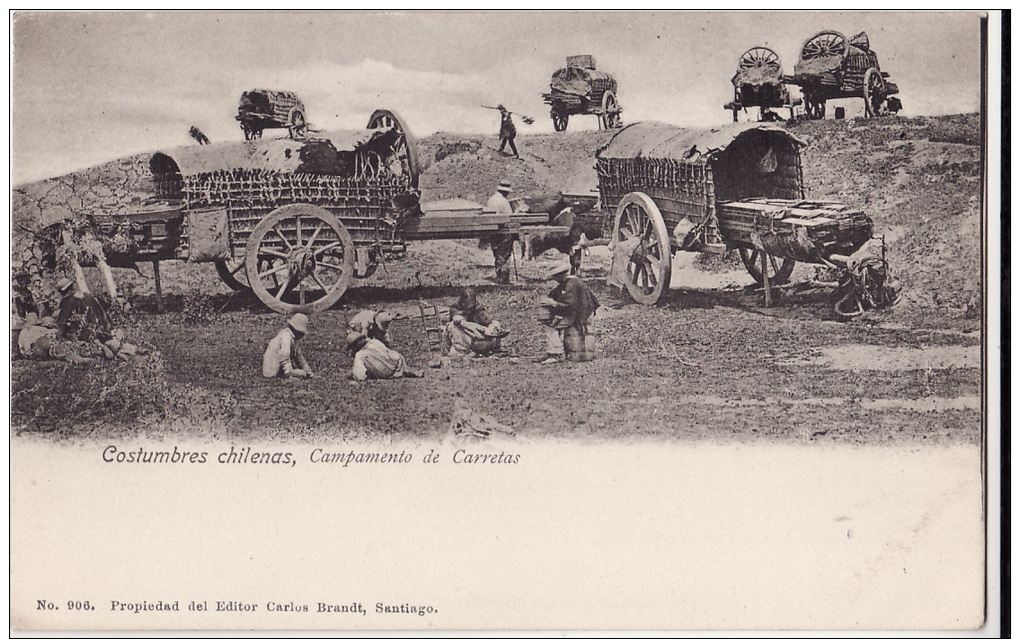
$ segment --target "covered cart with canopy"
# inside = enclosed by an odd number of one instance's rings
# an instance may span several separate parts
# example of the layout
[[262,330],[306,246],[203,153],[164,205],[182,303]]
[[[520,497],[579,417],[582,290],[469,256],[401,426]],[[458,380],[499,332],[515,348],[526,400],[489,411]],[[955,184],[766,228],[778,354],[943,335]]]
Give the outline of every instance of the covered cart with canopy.
[[621,112],[622,108],[617,99],[617,83],[613,75],[597,70],[594,57],[589,55],[567,56],[567,65],[553,73],[550,84],[550,92],[543,95],[543,101],[551,107],[551,117],[556,131],[566,131],[570,115],[597,115],[599,122],[599,128],[610,129],[622,126]]
[[898,113],[902,106],[900,100],[891,96],[899,92],[898,85],[888,80],[889,74],[881,70],[877,54],[870,48],[870,41],[866,33],[862,32],[850,38],[837,31],[821,31],[805,41],[793,74],[783,77],[783,82],[799,86],[803,94],[806,113],[812,119],[825,118],[825,102],[830,99],[861,98],[864,102],[866,118]]
[[778,126],[751,123],[706,130],[683,129],[670,125],[652,122],[632,124],[619,132],[596,154],[599,186],[604,215],[613,217],[612,233],[613,265],[611,277],[623,283],[635,301],[654,305],[670,286],[673,255],[677,250],[719,252],[737,249],[749,274],[766,287],[787,282],[797,261],[823,263],[834,254],[850,254],[862,246],[872,235],[872,220],[861,211],[836,202],[807,200],[804,196],[800,150],[805,143]]
[[792,116],[793,107],[800,101],[792,101],[788,90],[781,80],[783,71],[778,55],[767,47],[757,46],[747,50],[740,56],[736,73],[731,79],[734,89],[734,100],[723,107],[733,112],[733,121],[738,122],[738,111],[753,107],[759,108],[758,121],[767,120],[771,108],[789,108]]

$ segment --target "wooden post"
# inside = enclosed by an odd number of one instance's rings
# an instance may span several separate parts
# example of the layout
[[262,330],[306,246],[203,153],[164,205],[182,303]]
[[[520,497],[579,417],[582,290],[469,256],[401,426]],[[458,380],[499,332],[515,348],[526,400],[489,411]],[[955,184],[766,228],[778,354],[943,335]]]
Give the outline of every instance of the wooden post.
[[103,277],[106,288],[111,300],[116,300],[118,297],[118,293],[115,282],[113,278],[112,270],[106,261],[104,256],[100,251],[100,254],[96,256],[97,266]]
[[153,266],[155,289],[157,301],[157,310],[161,313],[165,312],[165,309],[162,296],[159,261],[155,258],[152,262]]
[[764,291],[764,306],[767,308],[771,307],[772,303],[770,282],[767,268],[768,258],[766,250],[760,250],[761,258],[761,269]]
[[[72,267],[78,290],[84,293],[90,293],[90,289],[84,276],[83,269],[76,259],[72,259]],[[70,232],[66,228],[62,230],[62,239],[65,246],[70,246],[74,244],[73,238]]]

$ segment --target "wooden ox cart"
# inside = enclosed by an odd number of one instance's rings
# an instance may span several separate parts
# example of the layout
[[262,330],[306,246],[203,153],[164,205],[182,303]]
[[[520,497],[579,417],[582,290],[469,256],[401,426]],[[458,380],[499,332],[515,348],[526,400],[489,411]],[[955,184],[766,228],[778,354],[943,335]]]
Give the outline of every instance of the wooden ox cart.
[[[505,216],[482,213],[482,206],[460,201],[420,206],[418,186],[419,169],[414,139],[394,113],[382,110],[374,112],[365,130],[326,134],[301,140],[280,139],[184,147],[154,153],[150,161],[155,194],[141,206],[97,221],[102,226],[133,229],[128,253],[113,262],[153,261],[158,279],[158,260],[183,259],[193,262],[213,262],[225,283],[237,290],[248,288],[268,307],[279,312],[312,312],[327,309],[342,297],[354,277],[368,277],[385,258],[403,253],[409,240],[493,237],[519,234],[522,226],[548,224],[550,216],[529,214]],[[566,228],[551,231],[567,233]]]
[[673,255],[677,250],[719,252],[737,249],[747,270],[768,291],[770,286],[783,284],[789,279],[796,261],[824,263],[834,254],[850,255],[872,236],[872,221],[863,212],[838,203],[805,200],[799,149],[805,144],[784,129],[769,124],[740,124],[707,131],[693,131],[657,123],[639,123],[623,128],[597,155],[597,169],[604,216],[615,216],[610,243],[613,253],[612,278],[623,283],[635,301],[654,305],[669,288]]
[[550,92],[543,95],[543,101],[551,107],[551,117],[556,131],[566,131],[570,115],[597,115],[600,129],[619,128],[622,124],[621,114],[622,108],[617,100],[617,83],[612,75],[596,70],[595,60],[591,55],[567,56],[567,66],[553,73],[550,84]]
[[782,77],[783,82],[799,86],[803,94],[806,115],[813,119],[822,119],[825,115],[826,100],[846,98],[863,98],[866,118],[898,113],[902,106],[898,98],[890,97],[899,92],[898,86],[887,79],[890,74],[881,71],[877,55],[871,48],[868,36],[863,32],[849,39],[838,31],[823,31],[808,39],[804,44],[793,75]]
[[739,58],[737,71],[731,80],[734,87],[734,100],[723,107],[733,112],[733,122],[738,122],[738,112],[751,107],[758,107],[758,121],[766,121],[775,118],[774,114],[770,117],[770,110],[774,108],[788,108],[792,119],[794,106],[799,103],[791,100],[788,89],[782,82],[782,68],[778,55],[769,48],[758,46],[745,51]]
[[295,93],[286,91],[256,89],[242,93],[236,118],[240,124],[246,140],[261,139],[264,129],[273,128],[288,128],[290,138],[298,138],[305,134],[307,126],[305,106]]

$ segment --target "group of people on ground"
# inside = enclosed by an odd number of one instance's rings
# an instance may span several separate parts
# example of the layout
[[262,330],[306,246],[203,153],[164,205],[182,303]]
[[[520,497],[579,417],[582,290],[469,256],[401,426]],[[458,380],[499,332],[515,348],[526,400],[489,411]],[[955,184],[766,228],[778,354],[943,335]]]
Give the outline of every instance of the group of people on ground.
[[[548,278],[556,282],[556,287],[539,302],[539,319],[545,333],[545,353],[535,361],[542,364],[551,364],[564,361],[581,362],[594,358],[593,318],[600,304],[586,283],[570,273],[570,264],[558,261],[549,271]],[[388,328],[397,317],[388,311],[363,310],[354,314],[348,322],[346,344],[352,356],[351,378],[358,380],[422,377],[424,373],[409,366],[404,356],[390,346]],[[472,358],[493,356],[501,352],[501,340],[510,334],[498,320],[493,320],[473,287],[466,287],[449,310],[449,320],[443,328],[443,353],[450,358]],[[304,378],[315,376],[299,346],[299,341],[309,332],[309,318],[304,314],[298,313],[288,319],[287,324],[270,342],[263,356],[262,374],[266,377]]]
[[23,318],[18,335],[17,345],[19,354],[24,358],[42,360],[49,359],[62,360],[77,364],[93,361],[100,357],[126,360],[135,355],[142,353],[144,349],[127,341],[123,329],[115,328],[103,303],[94,296],[79,289],[73,280],[65,277],[58,281],[56,287],[61,297],[55,316],[47,313],[28,295],[17,295],[15,300],[19,315]]

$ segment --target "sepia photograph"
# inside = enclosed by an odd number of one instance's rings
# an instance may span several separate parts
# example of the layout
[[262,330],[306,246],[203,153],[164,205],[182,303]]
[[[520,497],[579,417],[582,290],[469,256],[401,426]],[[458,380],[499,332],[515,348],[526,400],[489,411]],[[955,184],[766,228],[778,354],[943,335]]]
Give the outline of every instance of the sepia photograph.
[[999,12],[375,11],[15,11],[10,13],[10,627],[14,630],[805,630],[986,631],[997,627],[999,480],[1000,91],[1002,18]]

